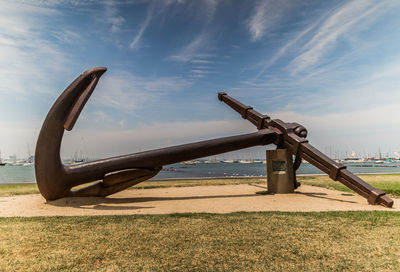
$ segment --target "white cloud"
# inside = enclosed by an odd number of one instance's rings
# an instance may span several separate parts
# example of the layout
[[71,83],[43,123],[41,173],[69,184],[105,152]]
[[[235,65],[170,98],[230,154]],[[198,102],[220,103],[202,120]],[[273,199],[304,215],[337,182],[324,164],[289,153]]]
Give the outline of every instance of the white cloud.
[[210,40],[212,31],[208,29],[209,25],[213,19],[218,6],[219,0],[205,0],[201,3],[203,8],[196,11],[196,15],[198,13],[202,14],[202,21],[203,27],[199,34],[187,44],[180,48],[177,53],[167,58],[170,60],[181,62],[204,63],[212,63],[212,60],[207,60],[207,58],[211,58],[216,57],[212,54],[209,54],[210,49]]
[[215,71],[211,71],[207,70],[209,68],[205,67],[207,68],[195,68],[191,70],[191,73],[198,74],[207,74],[216,73]]
[[[377,29],[386,28],[381,24],[390,24],[384,18],[393,11],[396,1],[383,1],[377,2],[359,1],[345,2],[339,7],[322,14],[305,28],[284,41],[282,46],[271,59],[264,62],[264,66],[256,78],[243,81],[244,87],[238,88],[253,92],[262,97],[269,96],[280,105],[286,108],[316,113],[338,111],[358,110],[362,108],[375,107],[376,104],[385,105],[398,98],[399,74],[399,56],[395,50],[385,54],[381,51],[389,44],[397,45],[397,36],[393,33],[376,33]],[[266,70],[279,59],[284,57],[288,59],[295,56],[286,67],[275,67],[269,71]],[[391,58],[378,58],[374,56],[390,54]],[[336,55],[331,54],[334,49],[340,50]]]
[[119,122],[120,127],[123,128],[125,127],[126,120],[125,119],[121,119]]
[[[370,108],[353,110],[352,108],[345,111],[333,113],[321,113],[317,115],[313,114],[301,113],[297,111],[279,111],[271,112],[270,114],[272,118],[278,118],[287,122],[298,122],[318,130],[327,130],[331,131],[335,130],[339,130],[343,131],[350,130],[354,133],[354,131],[368,129],[372,133],[377,134],[382,132],[381,129],[386,128],[392,129],[394,124],[398,122],[398,116],[400,116],[400,107],[394,103],[382,106],[378,105]],[[400,131],[400,127],[395,128]]]
[[66,29],[64,29],[57,32],[53,32],[53,36],[63,43],[67,43],[71,44],[73,43],[82,42],[83,38],[79,33]]
[[133,39],[129,46],[132,49],[137,49],[139,42],[142,37],[143,34],[149,25],[150,21],[152,20],[153,14],[154,5],[152,2],[148,8],[146,17],[139,30],[136,35]]
[[183,47],[174,55],[169,57],[169,59],[179,62],[184,62],[193,61],[194,59],[201,58],[203,55],[204,49],[209,41],[209,34],[203,31],[198,35],[188,44]]
[[38,128],[24,127],[17,126],[16,124],[13,124],[1,122],[0,125],[2,133],[0,133],[0,140],[1,144],[0,146],[2,158],[5,159],[9,156],[15,154],[16,156],[25,158],[28,157],[28,145],[30,149],[29,151],[32,156],[35,147],[37,138],[39,134],[39,125]]
[[304,29],[298,33],[276,52],[272,58],[270,58],[262,63],[262,68],[258,74],[257,75],[258,78],[261,75],[271,66],[278,60],[286,54],[288,50],[289,49],[295,45],[306,35],[317,26],[320,22],[320,20],[317,20],[317,21],[308,26]]
[[[76,143],[85,142],[83,153],[90,157],[105,157],[142,151],[220,137],[255,132],[256,128],[248,121],[240,119],[232,120],[186,122],[154,123],[139,126],[135,129],[123,130],[90,130],[82,129],[71,132],[64,136],[62,151],[62,155],[66,157],[73,155],[70,150],[76,150]],[[373,154],[377,149],[379,145],[384,148],[387,146],[392,147],[399,146],[398,139],[400,132],[400,127],[392,125],[398,123],[397,118],[400,114],[400,109],[396,104],[381,106],[347,112],[310,114],[294,111],[281,111],[267,112],[273,118],[278,118],[286,122],[297,122],[305,126],[308,130],[310,143],[323,151],[325,147],[332,146],[343,155],[349,145],[359,153],[363,151]],[[382,138],[382,132],[387,136]],[[375,142],[376,146],[370,145]]]
[[324,58],[330,50],[337,46],[341,39],[345,39],[354,35],[368,26],[372,24],[379,15],[382,10],[386,10],[391,7],[391,2],[383,1],[378,2],[372,1],[350,1],[352,2],[347,2],[342,6],[334,11],[322,24],[316,31],[312,38],[304,45],[300,53],[288,66],[294,74],[319,65],[324,62]]
[[323,148],[334,145],[336,150],[340,152],[343,156],[345,151],[349,151],[347,146],[350,146],[356,150],[359,155],[363,152],[368,152],[372,155],[377,152],[379,146],[387,148],[387,152],[393,152],[394,148],[399,146],[398,136],[400,133],[400,126],[394,125],[398,123],[398,116],[400,116],[400,107],[396,104],[387,104],[385,105],[377,105],[362,109],[356,110],[350,109],[346,112],[328,113],[319,112],[318,114],[306,114],[296,111],[277,111],[270,114],[272,118],[278,118],[286,122],[290,122],[295,121],[305,126],[308,130],[308,138],[311,144],[324,151]]
[[254,7],[254,11],[249,20],[247,25],[253,41],[259,40],[269,31],[274,28],[283,17],[284,14],[289,10],[290,6],[288,1],[260,0]]
[[192,78],[203,78],[206,76],[203,74],[193,74],[189,76]]
[[211,22],[217,9],[217,8],[219,1],[220,0],[204,0],[205,5],[206,9],[206,22],[207,24]]
[[7,5],[3,5],[0,12],[0,93],[25,94],[39,92],[46,92],[48,93],[54,91],[48,89],[48,75],[65,71],[64,68],[68,62],[65,53],[53,43],[42,37],[49,27],[45,20],[55,16],[59,16],[59,13],[53,9],[15,2],[8,2]]
[[211,64],[215,63],[215,61],[207,60],[197,59],[193,59],[195,60],[191,60],[191,63],[200,64]]
[[140,108],[149,100],[160,99],[161,96],[182,90],[184,88],[190,85],[188,81],[179,77],[171,77],[143,78],[126,71],[113,71],[113,74],[104,76],[100,82],[94,95],[92,96],[96,103],[100,103],[107,106],[119,109],[130,110]]
[[400,55],[398,56],[393,56],[393,58],[390,62],[383,65],[378,65],[380,66],[376,67],[374,73],[368,75],[368,77],[371,81],[384,80],[396,80],[399,85],[400,81]]
[[119,15],[118,9],[116,7],[117,2],[110,0],[109,1],[105,1],[103,2],[105,6],[105,18],[106,22],[110,25],[111,32],[120,32],[122,25],[125,23],[126,19]]

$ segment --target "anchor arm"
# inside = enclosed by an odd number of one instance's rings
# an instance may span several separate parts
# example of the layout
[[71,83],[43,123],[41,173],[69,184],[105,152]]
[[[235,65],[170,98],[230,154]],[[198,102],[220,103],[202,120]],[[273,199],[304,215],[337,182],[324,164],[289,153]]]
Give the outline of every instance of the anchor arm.
[[66,175],[60,156],[60,149],[62,138],[64,133],[64,129],[72,129],[73,126],[87,100],[95,87],[100,77],[107,69],[103,67],[97,67],[89,70],[83,73],[69,85],[52,106],[42,126],[37,142],[35,154],[35,171],[38,187],[43,196],[47,199],[51,199],[55,196],[66,196],[69,192],[69,186]]

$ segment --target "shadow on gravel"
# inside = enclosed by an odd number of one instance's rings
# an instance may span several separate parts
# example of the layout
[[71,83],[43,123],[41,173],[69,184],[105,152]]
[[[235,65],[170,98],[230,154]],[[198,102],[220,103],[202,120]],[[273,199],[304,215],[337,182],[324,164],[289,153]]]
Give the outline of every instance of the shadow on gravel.
[[[139,209],[148,209],[154,207],[149,207],[135,206],[134,203],[154,202],[163,201],[186,200],[206,199],[229,198],[252,197],[257,197],[260,195],[252,194],[244,194],[242,195],[228,195],[206,196],[199,196],[177,197],[141,197],[123,198],[101,197],[81,197],[65,198],[47,202],[45,204],[60,207],[68,207],[84,209],[116,210]],[[117,204],[133,204],[131,205],[119,205]]]

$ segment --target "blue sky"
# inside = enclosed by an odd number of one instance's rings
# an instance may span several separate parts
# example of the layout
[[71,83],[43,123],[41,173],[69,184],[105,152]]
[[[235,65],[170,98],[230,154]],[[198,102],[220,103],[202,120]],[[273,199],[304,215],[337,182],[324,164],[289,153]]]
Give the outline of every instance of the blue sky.
[[91,157],[104,157],[204,139],[254,131],[254,127],[225,105],[217,102],[217,91],[224,91],[259,111],[289,122],[299,122],[308,128],[311,143],[333,156],[354,150],[360,155],[375,155],[380,147],[383,153],[400,152],[399,127],[400,106],[400,1],[267,1],[180,0],[94,1],[57,0],[47,1],[12,1],[0,0],[0,147],[4,157],[15,154],[26,157],[28,146],[32,154],[41,124],[53,102],[69,83],[84,70],[97,66],[106,66],[108,70],[101,80],[79,119],[73,131],[66,133],[61,154],[69,158],[78,150]]

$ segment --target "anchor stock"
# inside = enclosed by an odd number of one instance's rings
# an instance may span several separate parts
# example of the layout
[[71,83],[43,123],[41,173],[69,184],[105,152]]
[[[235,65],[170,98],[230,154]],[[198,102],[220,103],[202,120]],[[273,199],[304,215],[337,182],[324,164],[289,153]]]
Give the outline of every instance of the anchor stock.
[[373,187],[346,169],[344,165],[336,162],[324,154],[308,143],[306,139],[307,131],[304,127],[296,123],[286,123],[278,119],[272,119],[268,116],[260,114],[251,107],[244,105],[221,91],[218,95],[219,100],[225,103],[242,115],[243,118],[248,120],[260,129],[264,129],[268,128],[278,133],[279,137],[278,145],[288,149],[296,157],[294,169],[297,169],[300,165],[302,157],[310,163],[329,175],[330,178],[343,184],[368,200],[368,204],[379,204],[388,207],[393,207],[393,201],[382,191]]

